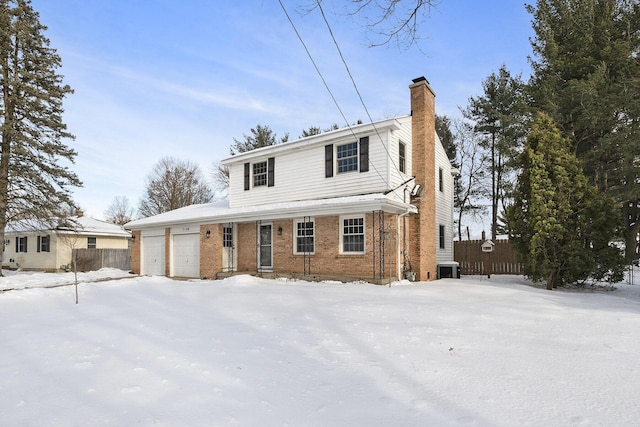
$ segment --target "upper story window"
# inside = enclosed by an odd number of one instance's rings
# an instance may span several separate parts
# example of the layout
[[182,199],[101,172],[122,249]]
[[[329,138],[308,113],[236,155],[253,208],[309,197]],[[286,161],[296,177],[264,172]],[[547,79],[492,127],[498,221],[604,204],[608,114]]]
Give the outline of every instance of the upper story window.
[[444,191],[443,172],[443,169],[441,168],[439,168],[439,191],[442,192]]
[[443,225],[439,225],[439,245],[440,249],[445,249],[445,226]]
[[37,239],[37,252],[50,252],[50,237],[48,236],[38,236]]
[[334,151],[334,144],[325,145],[325,178],[333,177],[335,173],[343,173],[355,171],[364,172],[368,172],[369,168],[369,137],[361,137],[358,142],[353,142],[336,146]]
[[406,145],[400,141],[399,146],[399,171],[402,173],[406,173]]
[[244,163],[244,190],[247,191],[254,187],[266,186],[271,187],[275,185],[275,158],[271,157],[264,161],[252,163]]
[[350,217],[348,218],[341,218],[342,225],[340,238],[341,242],[341,253],[365,253],[365,247],[364,222],[364,217]]
[[255,163],[251,166],[253,166],[253,187],[263,186],[267,186],[267,162],[265,161],[263,162]]
[[15,252],[27,252],[27,238],[26,236],[24,237],[16,237],[16,241],[15,239],[16,244],[15,248]]
[[96,237],[88,237],[87,240],[87,248],[90,249],[95,249],[97,248]]
[[313,254],[315,251],[314,221],[311,219],[307,220],[298,220],[294,222],[295,230],[295,254],[309,253]]
[[358,171],[358,144],[355,142],[346,144],[337,146],[337,173],[341,173],[354,171]]

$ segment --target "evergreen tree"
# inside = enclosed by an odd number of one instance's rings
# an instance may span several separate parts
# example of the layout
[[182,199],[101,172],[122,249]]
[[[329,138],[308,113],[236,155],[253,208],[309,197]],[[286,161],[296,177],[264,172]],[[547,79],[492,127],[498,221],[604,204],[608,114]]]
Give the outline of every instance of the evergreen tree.
[[201,170],[196,164],[167,157],[160,160],[146,179],[146,195],[140,200],[138,212],[143,218],[191,205],[211,202],[213,198],[213,192],[205,182]]
[[533,74],[530,84],[530,91],[535,109],[548,112],[571,142],[572,149],[583,164],[586,175],[599,190],[607,193],[617,201],[624,224],[624,230],[628,259],[637,257],[635,249],[640,231],[640,164],[638,160],[640,129],[640,7],[636,0],[538,0],[535,6],[527,6],[532,15],[535,34],[532,44],[535,57],[532,62]]
[[501,203],[503,209],[511,195],[512,189],[512,181],[511,176],[517,167],[516,159],[521,147],[528,123],[528,109],[526,104],[525,87],[520,76],[512,77],[506,67],[502,66],[497,73],[492,73],[483,83],[484,95],[477,97],[471,97],[467,108],[463,111],[464,117],[476,123],[476,131],[486,136],[481,145],[488,151],[491,183],[490,188],[490,194],[492,211],[491,234],[495,241],[498,225],[498,214]]
[[548,115],[539,113],[527,137],[525,148],[521,156],[522,171],[517,180],[514,202],[506,211],[511,231],[511,237],[525,266],[525,273],[534,280],[546,279],[547,290],[563,284],[583,281],[590,277],[599,280],[620,281],[624,268],[624,260],[618,249],[611,244],[617,225],[611,218],[616,218],[613,202],[588,183],[578,160],[570,150],[569,140],[564,137]]
[[287,142],[289,137],[288,133],[283,137],[278,140],[275,133],[271,129],[269,126],[265,126],[258,124],[256,127],[251,129],[251,135],[243,134],[243,140],[234,139],[234,144],[231,146],[230,151],[231,155],[249,151],[255,149],[282,143]]
[[452,126],[452,121],[448,116],[444,115],[441,116],[436,114],[435,119],[435,124],[436,132],[439,137],[442,144],[446,152],[449,159],[455,162],[456,156],[456,150],[455,137],[451,128]]
[[299,138],[305,138],[310,136],[317,135],[321,133],[321,129],[318,127],[312,126],[307,129],[303,130],[302,133]]
[[46,27],[39,22],[39,14],[32,8],[29,0],[0,0],[0,128],[1,132],[0,159],[0,240],[4,241],[4,230],[7,222],[18,219],[51,220],[61,216],[60,206],[73,205],[70,188],[82,185],[75,173],[58,162],[73,162],[77,153],[62,142],[65,138],[73,139],[62,119],[63,109],[62,102],[64,97],[72,92],[71,87],[62,83],[63,77],[56,73],[62,62],[44,34]]

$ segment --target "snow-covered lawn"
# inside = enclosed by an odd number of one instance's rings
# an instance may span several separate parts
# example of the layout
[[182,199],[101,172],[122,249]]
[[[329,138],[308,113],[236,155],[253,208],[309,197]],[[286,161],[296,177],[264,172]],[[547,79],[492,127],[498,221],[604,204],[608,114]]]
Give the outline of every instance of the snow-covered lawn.
[[[437,426],[441,425],[510,426],[637,425],[640,416],[640,285],[618,285],[618,290],[581,292],[549,291],[530,286],[520,277],[465,278],[413,284],[402,282],[387,286],[271,280],[240,276],[220,281],[181,282],[159,277],[136,277],[80,284],[80,305],[76,305],[73,286],[42,288],[57,275],[35,274],[31,278],[33,288],[0,293],[0,424],[10,426],[153,426]],[[0,281],[19,281],[18,274]]]

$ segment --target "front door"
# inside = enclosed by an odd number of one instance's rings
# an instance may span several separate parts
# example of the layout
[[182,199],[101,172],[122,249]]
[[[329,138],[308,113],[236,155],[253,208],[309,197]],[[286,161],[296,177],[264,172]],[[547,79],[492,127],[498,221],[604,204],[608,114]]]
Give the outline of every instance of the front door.
[[236,242],[236,228],[232,222],[227,225],[223,226],[223,242],[222,261],[223,271],[228,272],[232,272],[236,271],[237,257],[237,251],[235,250]]
[[271,271],[273,267],[272,250],[272,224],[259,224],[258,243],[258,271]]

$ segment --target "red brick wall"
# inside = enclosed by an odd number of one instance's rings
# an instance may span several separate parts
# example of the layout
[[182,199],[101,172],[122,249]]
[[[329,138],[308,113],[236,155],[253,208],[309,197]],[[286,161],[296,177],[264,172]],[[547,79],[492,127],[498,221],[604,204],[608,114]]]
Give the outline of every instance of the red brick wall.
[[[216,224],[212,225],[200,225],[200,274],[201,278],[216,278],[216,273],[221,272],[222,270],[222,232],[223,224]],[[209,234],[207,237],[207,230]]]
[[237,270],[241,272],[257,272],[256,261],[256,223],[254,222],[237,224],[237,243],[236,247],[237,251]]
[[165,232],[165,275],[170,277],[171,257],[170,247],[171,245],[171,229],[166,227]]
[[[351,276],[368,280],[373,278],[375,269],[376,279],[380,274],[380,243],[379,220],[377,214],[374,225],[373,214],[365,214],[365,254],[340,254],[340,221],[338,216],[322,217],[315,217],[315,253],[311,256],[310,275],[318,275]],[[304,275],[304,255],[293,254],[294,244],[294,219],[272,221],[273,241],[273,273]],[[238,223],[238,271],[256,272],[256,223]],[[393,281],[397,278],[399,252],[398,251],[397,215],[384,214],[385,239],[384,244],[384,278],[391,276]],[[278,234],[281,227],[282,233]]]
[[436,171],[435,160],[435,95],[425,79],[410,85],[412,118],[412,166],[416,184],[423,185],[422,196],[412,202],[418,206],[419,214],[411,217],[411,224],[408,228],[408,238],[411,243],[409,256],[417,280],[436,280],[436,247],[435,176]]
[[136,274],[140,274],[141,268],[141,259],[140,255],[141,243],[141,231],[133,231],[132,234],[131,260],[131,269],[132,273]]

